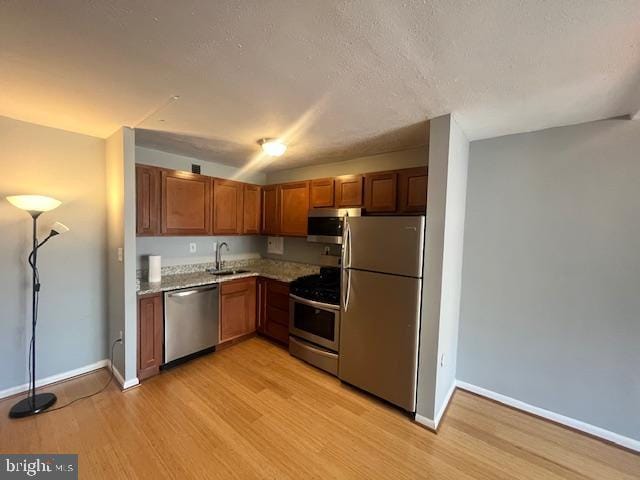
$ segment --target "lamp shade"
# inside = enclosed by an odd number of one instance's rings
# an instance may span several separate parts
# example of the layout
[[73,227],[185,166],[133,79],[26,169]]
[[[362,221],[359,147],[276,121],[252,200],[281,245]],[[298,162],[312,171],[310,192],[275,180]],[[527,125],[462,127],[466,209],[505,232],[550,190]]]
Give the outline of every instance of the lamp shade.
[[50,197],[38,195],[17,195],[5,197],[10,203],[18,208],[31,212],[45,212],[57,208],[61,203],[60,201]]

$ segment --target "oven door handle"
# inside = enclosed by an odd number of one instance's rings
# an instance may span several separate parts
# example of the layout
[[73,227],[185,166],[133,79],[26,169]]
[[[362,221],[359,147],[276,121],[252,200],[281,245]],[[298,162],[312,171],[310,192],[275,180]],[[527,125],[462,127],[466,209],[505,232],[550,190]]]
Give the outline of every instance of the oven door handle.
[[336,305],[328,304],[302,298],[293,294],[290,294],[290,298],[299,303],[303,304],[320,309],[340,310],[340,306]]

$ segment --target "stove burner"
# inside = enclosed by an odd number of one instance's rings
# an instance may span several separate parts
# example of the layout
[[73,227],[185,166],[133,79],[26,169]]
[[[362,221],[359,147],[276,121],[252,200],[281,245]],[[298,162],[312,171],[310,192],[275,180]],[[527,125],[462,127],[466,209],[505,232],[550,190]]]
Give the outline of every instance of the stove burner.
[[335,305],[340,305],[340,269],[335,267],[321,267],[320,273],[299,278],[293,281],[290,286],[290,291],[292,294],[305,299]]

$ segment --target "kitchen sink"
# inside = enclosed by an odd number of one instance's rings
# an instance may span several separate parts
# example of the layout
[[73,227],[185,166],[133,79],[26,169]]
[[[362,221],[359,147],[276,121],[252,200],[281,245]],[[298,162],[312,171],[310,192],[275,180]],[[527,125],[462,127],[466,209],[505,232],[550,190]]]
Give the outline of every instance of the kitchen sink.
[[251,271],[249,270],[244,269],[224,270],[217,270],[211,269],[207,272],[213,275],[220,276],[236,275],[237,274],[249,273]]

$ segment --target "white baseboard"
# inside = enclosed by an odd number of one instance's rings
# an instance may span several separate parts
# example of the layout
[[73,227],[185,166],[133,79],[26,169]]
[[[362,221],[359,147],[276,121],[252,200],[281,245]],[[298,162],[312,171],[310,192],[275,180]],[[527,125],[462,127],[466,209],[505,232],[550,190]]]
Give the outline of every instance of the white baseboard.
[[446,395],[444,401],[436,415],[435,419],[435,428],[437,429],[444,414],[448,406],[455,391],[456,387],[456,381],[454,380],[451,385],[449,390]]
[[140,383],[138,378],[131,379],[127,381],[124,380],[124,378],[117,368],[114,365],[112,370],[113,374],[120,385],[122,390],[126,390],[127,389],[135,386]]
[[448,406],[455,391],[456,387],[456,382],[454,381],[451,386],[445,397],[445,399],[434,419],[429,418],[416,413],[414,420],[418,423],[434,431],[436,431],[445,412]]
[[[95,363],[65,372],[36,380],[36,388],[48,385],[75,377],[81,375],[97,370],[101,368],[108,367],[109,363],[109,359],[103,359]],[[29,387],[29,383],[23,384],[0,391],[0,399],[28,391]]]
[[431,430],[436,431],[436,425],[434,421],[434,420],[428,418],[423,416],[416,413],[414,418],[415,422],[420,424],[426,427]]
[[456,383],[457,387],[509,406],[575,429],[619,445],[632,450],[640,452],[640,440],[636,440],[575,419],[558,414],[526,403],[486,389],[458,380]]

